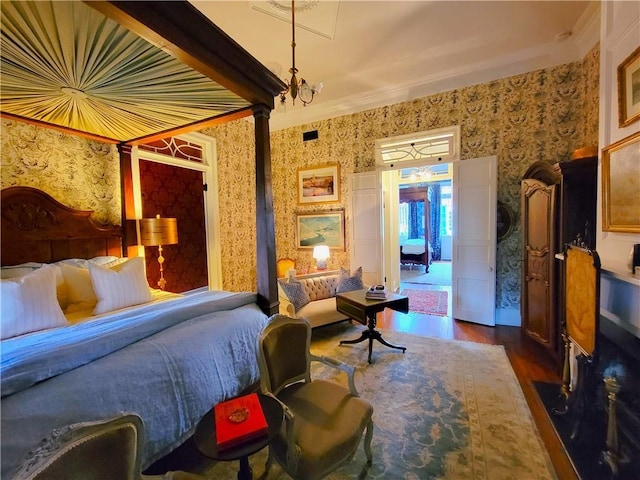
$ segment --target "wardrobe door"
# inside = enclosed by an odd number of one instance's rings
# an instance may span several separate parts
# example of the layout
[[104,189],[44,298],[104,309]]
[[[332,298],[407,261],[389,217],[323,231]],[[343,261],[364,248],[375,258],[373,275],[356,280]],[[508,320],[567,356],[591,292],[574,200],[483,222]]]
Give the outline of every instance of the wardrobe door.
[[521,185],[523,256],[522,266],[523,270],[521,308],[522,324],[525,334],[548,349],[552,356],[556,358],[557,336],[557,320],[554,306],[555,288],[555,261],[554,257],[556,232],[556,185],[548,185],[536,179],[523,179]]

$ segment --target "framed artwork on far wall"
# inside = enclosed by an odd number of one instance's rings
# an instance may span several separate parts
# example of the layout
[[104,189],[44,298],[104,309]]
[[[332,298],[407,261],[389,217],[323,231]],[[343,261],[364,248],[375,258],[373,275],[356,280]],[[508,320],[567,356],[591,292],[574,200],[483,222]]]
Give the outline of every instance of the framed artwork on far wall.
[[640,233],[640,175],[640,131],[607,147],[602,150],[602,182],[603,210],[602,231]]
[[640,120],[640,47],[638,47],[619,65],[617,70],[618,96],[619,127],[625,127],[636,121]]
[[334,164],[308,168],[302,168],[298,169],[297,177],[298,193],[298,204],[302,205],[322,203],[332,203],[340,201],[340,173],[339,164]]
[[296,245],[298,250],[311,249],[318,245],[327,245],[331,249],[337,249],[344,250],[345,246],[344,223],[344,215],[343,211],[329,212],[302,214],[296,214]]

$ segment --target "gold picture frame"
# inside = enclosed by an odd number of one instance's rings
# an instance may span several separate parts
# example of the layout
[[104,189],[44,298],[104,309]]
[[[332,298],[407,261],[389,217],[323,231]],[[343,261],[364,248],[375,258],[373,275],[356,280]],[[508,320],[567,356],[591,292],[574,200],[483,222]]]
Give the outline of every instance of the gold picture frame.
[[323,203],[335,203],[340,201],[340,168],[339,164],[331,164],[309,168],[300,168],[297,172],[298,204],[303,205]]
[[603,212],[602,231],[640,233],[640,184],[638,180],[640,176],[640,131],[607,147],[602,150],[602,182]]
[[625,127],[640,119],[640,47],[638,47],[618,66],[617,71],[618,93],[618,119],[619,127]]
[[311,250],[318,245],[326,245],[333,250],[345,250],[344,212],[341,209],[340,211],[323,212],[303,214],[296,214],[296,248],[299,250]]

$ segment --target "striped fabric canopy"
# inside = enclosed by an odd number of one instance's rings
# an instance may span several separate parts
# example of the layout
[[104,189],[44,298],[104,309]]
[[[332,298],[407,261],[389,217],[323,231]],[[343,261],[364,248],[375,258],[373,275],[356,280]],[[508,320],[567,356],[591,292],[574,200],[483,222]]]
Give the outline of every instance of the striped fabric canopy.
[[146,41],[81,1],[42,1],[30,2],[3,0],[1,4],[1,74],[0,99],[2,112],[63,127],[69,128],[123,142],[212,118],[248,107],[250,103]]

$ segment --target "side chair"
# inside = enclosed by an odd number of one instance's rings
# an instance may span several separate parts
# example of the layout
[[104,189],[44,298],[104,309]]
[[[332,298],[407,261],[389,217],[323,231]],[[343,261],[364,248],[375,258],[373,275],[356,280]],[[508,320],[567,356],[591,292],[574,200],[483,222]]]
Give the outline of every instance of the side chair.
[[141,455],[144,431],[142,421],[139,416],[132,414],[125,414],[111,419],[74,424],[55,431],[28,454],[28,457],[10,480],[172,480],[206,480],[202,476],[181,471],[169,472],[163,475],[141,475]]
[[[307,321],[277,314],[271,318],[258,340],[258,361],[260,373],[260,387],[263,394],[269,395],[279,400],[285,413],[285,422],[279,435],[271,442],[265,472],[266,477],[274,458],[293,479],[316,480],[320,479],[352,459],[364,433],[364,448],[369,466],[372,461],[371,444],[373,429],[372,415],[374,410],[370,403],[360,398],[354,383],[354,367],[326,357],[319,357],[310,353],[311,327]],[[310,361],[317,361],[347,373],[349,389],[336,383],[320,379],[312,380],[310,373]]]

